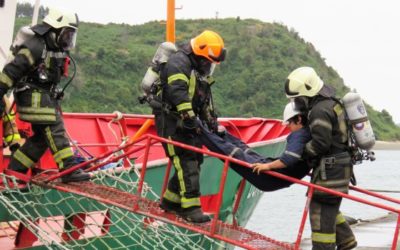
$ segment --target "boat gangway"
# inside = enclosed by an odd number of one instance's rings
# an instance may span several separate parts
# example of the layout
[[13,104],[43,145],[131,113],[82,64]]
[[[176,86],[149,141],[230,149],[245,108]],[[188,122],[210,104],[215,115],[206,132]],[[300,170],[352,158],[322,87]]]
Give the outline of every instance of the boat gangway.
[[[147,134],[129,143],[107,152],[97,157],[81,163],[61,173],[45,175],[28,179],[18,176],[25,182],[29,181],[35,185],[66,192],[72,193],[118,207],[131,212],[140,214],[152,220],[157,220],[180,227],[247,249],[300,249],[302,237],[311,199],[315,189],[328,193],[391,212],[397,215],[397,224],[393,234],[392,250],[397,250],[400,222],[400,209],[353,195],[341,193],[301,180],[282,175],[273,171],[267,171],[263,173],[308,187],[307,198],[295,243],[282,242],[246,229],[240,226],[234,221],[230,224],[219,220],[219,212],[227,179],[227,173],[230,163],[239,164],[247,168],[251,167],[249,163],[243,162],[233,158],[215,153],[203,148],[198,148],[149,134]],[[157,143],[169,144],[219,159],[224,162],[214,209],[211,213],[213,218],[209,223],[197,224],[187,222],[173,214],[162,211],[159,207],[159,201],[152,201],[142,196],[142,192],[145,181],[148,160],[151,147]],[[130,193],[111,187],[88,182],[64,184],[58,181],[60,177],[80,168],[91,173],[98,170],[103,166],[129,156],[140,150],[144,150],[143,162],[140,171],[140,177],[136,193]],[[400,200],[389,197],[357,187],[351,187],[352,191],[360,192],[369,196],[392,202],[399,206]],[[162,192],[165,191],[172,165],[170,161],[166,170]],[[239,188],[235,199],[234,212],[238,208],[241,197],[241,189]],[[138,147],[132,147],[140,142],[146,142]],[[4,173],[12,175],[11,171],[7,170]],[[24,238],[22,232],[19,237]]]

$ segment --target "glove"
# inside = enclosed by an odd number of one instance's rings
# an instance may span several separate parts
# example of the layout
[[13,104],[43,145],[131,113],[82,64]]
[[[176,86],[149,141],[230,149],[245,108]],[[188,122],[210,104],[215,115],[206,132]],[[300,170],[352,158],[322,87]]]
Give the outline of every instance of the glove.
[[195,116],[190,116],[189,113],[191,112],[184,111],[181,113],[182,121],[181,119],[182,123],[181,127],[183,132],[186,133],[194,135],[196,135],[200,133],[200,129],[198,126]]
[[214,111],[210,109],[208,105],[204,105],[200,113],[200,119],[206,124],[209,131],[215,133],[218,131],[218,125],[217,116],[216,116]]
[[218,122],[216,118],[212,117],[207,123],[207,127],[208,126],[210,131],[214,133],[217,133],[218,131],[218,126],[219,126]]

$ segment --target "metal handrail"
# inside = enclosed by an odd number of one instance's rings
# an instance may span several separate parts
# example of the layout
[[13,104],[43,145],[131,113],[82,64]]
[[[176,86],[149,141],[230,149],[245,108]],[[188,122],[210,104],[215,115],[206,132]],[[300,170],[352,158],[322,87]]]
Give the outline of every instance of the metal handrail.
[[[215,233],[216,224],[219,216],[219,212],[223,196],[229,163],[234,163],[251,169],[251,164],[234,158],[192,146],[153,135],[147,134],[113,150],[105,153],[93,159],[76,165],[71,168],[60,173],[47,178],[46,183],[68,174],[78,169],[82,168],[122,150],[127,149],[124,153],[109,159],[99,164],[90,167],[85,171],[93,171],[107,164],[120,159],[141,150],[145,149],[144,156],[144,160],[141,171],[137,193],[141,197],[142,188],[146,172],[148,159],[151,145],[159,142],[172,145],[219,159],[224,162],[224,166],[221,177],[219,191],[216,198],[217,204],[215,213],[209,233],[212,235]],[[400,221],[400,209],[383,204],[336,191],[317,185],[291,177],[272,171],[264,171],[263,174],[267,174],[287,181],[309,187],[307,199],[294,248],[299,249],[306,219],[308,214],[309,204],[312,198],[314,190],[319,190],[330,194],[348,199],[371,206],[390,211],[397,214],[398,218],[391,249],[396,250],[397,244],[397,239],[399,235]],[[393,202],[398,204],[399,200],[359,188],[351,188],[370,196]],[[142,142],[139,147],[133,148],[132,145]],[[165,177],[164,182],[169,181]],[[169,170],[172,164],[169,164]],[[165,187],[166,183],[162,185]]]
[[[272,171],[265,171],[262,173],[268,174],[281,179],[309,187],[306,205],[304,209],[302,219],[294,249],[299,249],[301,241],[301,236],[304,230],[304,226],[310,202],[312,198],[314,190],[322,191],[330,194],[348,199],[371,206],[383,209],[398,214],[398,219],[394,235],[392,246],[391,250],[396,250],[397,244],[397,239],[399,234],[400,222],[400,209],[361,198],[329,189],[324,187],[291,177]],[[153,140],[164,143],[169,144],[213,157],[217,158],[224,161],[224,167],[221,179],[220,188],[217,197],[217,203],[219,206],[221,202],[225,184],[225,180],[229,163],[233,163],[241,165],[241,166],[251,168],[251,164],[228,156],[223,155],[200,148],[199,148],[156,136],[148,134],[144,136],[148,139],[147,143],[149,143]],[[392,200],[392,198],[369,191],[364,191],[365,194],[386,200]],[[216,215],[213,219],[213,225],[218,219],[218,211]],[[357,191],[363,189],[357,188]],[[150,152],[146,151],[146,155]],[[220,209],[217,205],[218,210]],[[144,176],[140,178],[144,178]]]

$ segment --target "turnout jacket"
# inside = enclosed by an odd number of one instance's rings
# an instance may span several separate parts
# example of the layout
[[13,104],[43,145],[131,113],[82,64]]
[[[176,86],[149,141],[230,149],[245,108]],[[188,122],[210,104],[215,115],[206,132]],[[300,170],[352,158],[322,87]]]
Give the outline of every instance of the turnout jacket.
[[319,96],[311,103],[312,107],[309,113],[309,125],[312,138],[306,145],[305,150],[306,155],[312,159],[319,158],[324,156],[346,152],[348,148],[347,144],[348,142],[347,126],[345,118],[345,113],[341,105],[334,100],[326,97]]
[[31,28],[36,33],[32,38],[26,41],[14,51],[14,59],[5,66],[0,76],[0,87],[4,90],[14,87],[17,106],[17,110],[20,115],[20,119],[26,121],[36,123],[54,123],[56,120],[56,109],[58,102],[52,92],[56,90],[57,83],[59,83],[64,72],[64,65],[66,62],[67,53],[58,49],[46,40],[46,30],[48,27],[39,24]]
[[[339,192],[348,193],[350,179],[353,174],[351,159],[347,144],[348,138],[347,131],[347,126],[345,118],[345,113],[341,105],[333,99],[318,96],[312,104],[312,108],[309,114],[309,120],[312,139],[306,145],[305,152],[308,157],[308,161],[313,169],[311,181],[315,184],[332,189]],[[340,199],[337,197],[319,190],[315,189],[313,199],[333,199],[335,203]],[[321,200],[321,202],[328,202],[325,200]]]
[[200,120],[204,121],[208,124],[209,128],[216,119],[211,100],[211,86],[214,82],[211,77],[201,76],[196,69],[197,67],[197,63],[192,53],[190,46],[185,46],[172,55],[171,55],[167,63],[161,70],[160,77],[163,84],[162,99],[170,108],[170,111],[165,116],[166,135],[170,135],[175,133],[175,129],[179,126],[177,121],[180,119],[179,114],[185,111],[191,116],[198,116]]

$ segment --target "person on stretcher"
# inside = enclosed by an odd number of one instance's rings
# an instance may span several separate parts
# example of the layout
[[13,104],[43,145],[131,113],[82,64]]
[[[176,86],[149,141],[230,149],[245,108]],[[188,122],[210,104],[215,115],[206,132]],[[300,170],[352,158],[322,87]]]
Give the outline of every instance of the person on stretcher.
[[200,139],[205,146],[210,150],[217,153],[228,155],[232,157],[252,164],[252,169],[234,163],[230,163],[230,167],[249,182],[262,191],[273,191],[288,187],[294,183],[266,174],[260,174],[262,171],[271,170],[294,178],[301,179],[309,173],[310,169],[302,156],[305,145],[311,138],[310,132],[307,123],[307,117],[295,108],[294,103],[291,102],[286,105],[283,116],[283,123],[287,125],[291,132],[288,136],[285,150],[280,157],[274,158],[263,156],[254,151],[239,139],[227,132],[220,135],[213,133],[204,127],[202,127],[202,135]]

